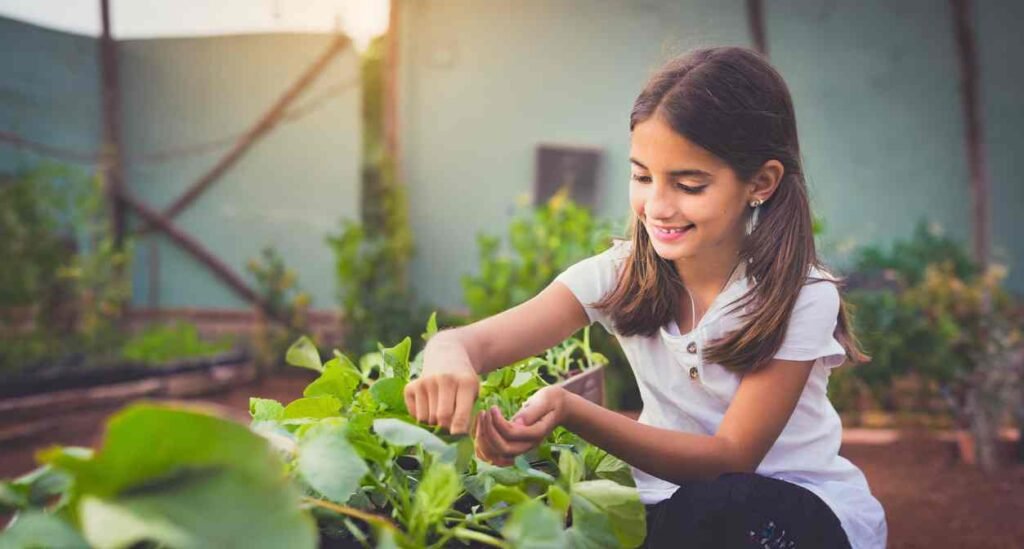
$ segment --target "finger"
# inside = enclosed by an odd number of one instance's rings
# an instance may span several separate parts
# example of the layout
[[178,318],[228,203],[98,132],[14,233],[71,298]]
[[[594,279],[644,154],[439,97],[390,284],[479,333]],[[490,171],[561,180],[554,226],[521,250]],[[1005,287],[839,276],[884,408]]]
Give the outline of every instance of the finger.
[[491,419],[491,426],[495,432],[495,436],[498,441],[498,447],[508,456],[513,457],[528,452],[542,442],[548,431],[539,428],[533,436],[520,436],[517,438],[511,438],[506,436],[506,432],[517,427],[503,418],[500,414],[495,411],[494,415]]
[[404,400],[409,414],[413,417],[416,417],[416,405],[415,392],[418,381],[413,381],[405,386],[403,393]]
[[[495,418],[494,426],[498,433],[506,440],[512,442],[537,442],[543,439],[550,431],[548,423],[542,419],[528,425],[521,424],[515,421],[510,422],[501,418]],[[553,413],[549,411],[548,415],[544,416],[545,419]]]
[[414,396],[416,411],[415,416],[418,422],[424,422],[427,420],[429,411],[429,400],[425,381],[421,381],[417,386]]
[[476,441],[478,450],[482,454],[482,458],[489,462],[494,463],[496,453],[493,447],[493,443],[489,435],[487,427],[489,420],[487,412],[482,412],[477,419],[477,436]]
[[533,401],[527,401],[513,417],[513,423],[519,422],[524,425],[532,425],[538,421],[550,411],[550,406],[542,399],[536,399]]
[[449,428],[454,411],[456,394],[456,384],[454,380],[442,375],[438,382],[438,393],[435,415],[438,425],[445,428]]
[[478,383],[472,382],[459,383],[456,399],[454,414],[451,421],[450,434],[462,434],[467,432],[467,427],[478,392]]
[[482,427],[482,437],[485,442],[486,454],[489,456],[491,463],[501,466],[506,466],[513,462],[508,453],[507,449],[503,447],[503,442],[497,435],[493,425],[494,420],[489,413],[484,415],[484,421]]
[[497,407],[493,407],[490,411],[486,427],[487,431],[487,435],[491,440],[492,445],[499,457],[506,458],[512,458],[530,449],[529,444],[519,443],[513,443],[505,439],[498,431],[496,425],[500,421],[504,421]]
[[426,421],[432,425],[437,425],[437,419],[438,397],[439,382],[436,377],[432,377],[425,381],[427,382],[426,392],[427,394],[428,408]]

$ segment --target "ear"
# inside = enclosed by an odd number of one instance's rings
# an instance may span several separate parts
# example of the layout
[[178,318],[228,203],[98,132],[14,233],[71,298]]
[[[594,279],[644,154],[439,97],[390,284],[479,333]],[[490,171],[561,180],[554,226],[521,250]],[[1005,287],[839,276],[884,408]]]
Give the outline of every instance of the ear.
[[747,201],[749,202],[755,199],[759,199],[763,202],[767,201],[775,192],[785,173],[783,165],[778,160],[772,159],[765,162],[759,170],[751,179]]

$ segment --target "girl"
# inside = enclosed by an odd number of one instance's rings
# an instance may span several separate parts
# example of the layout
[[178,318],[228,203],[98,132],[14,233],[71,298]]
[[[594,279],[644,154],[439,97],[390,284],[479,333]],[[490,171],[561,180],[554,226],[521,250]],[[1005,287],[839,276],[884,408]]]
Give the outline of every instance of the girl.
[[644,406],[638,422],[553,386],[539,390],[509,422],[495,408],[480,413],[474,427],[479,457],[502,466],[538,445],[559,424],[629,463],[648,516],[648,547],[885,547],[887,530],[884,513],[859,468],[840,456],[841,422],[825,393],[829,372],[849,358],[854,363],[869,359],[860,350],[837,287],[840,281],[823,268],[816,255],[793,106],[784,80],[759,54],[738,47],[701,49],[671,61],[651,78],[631,110],[631,237],[568,268],[533,299],[492,317],[436,335],[426,347],[422,377],[406,387],[407,408],[418,420],[466,433],[481,374],[547,349],[594,321],[616,335],[636,376]]

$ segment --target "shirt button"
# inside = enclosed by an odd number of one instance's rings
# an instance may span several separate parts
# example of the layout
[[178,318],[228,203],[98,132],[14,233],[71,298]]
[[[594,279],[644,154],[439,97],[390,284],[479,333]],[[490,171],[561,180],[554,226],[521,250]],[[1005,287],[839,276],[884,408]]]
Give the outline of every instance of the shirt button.
[[696,343],[691,341],[688,345],[687,347],[687,351],[691,354],[696,354],[697,348]]
[[691,367],[689,371],[689,375],[692,380],[696,380],[698,377],[698,371],[696,367]]

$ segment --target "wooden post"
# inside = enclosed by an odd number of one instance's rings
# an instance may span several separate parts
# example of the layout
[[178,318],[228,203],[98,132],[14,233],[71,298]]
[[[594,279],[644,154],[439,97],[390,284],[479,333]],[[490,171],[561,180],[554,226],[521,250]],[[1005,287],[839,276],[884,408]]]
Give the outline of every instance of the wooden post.
[[102,92],[102,149],[100,155],[100,168],[109,205],[112,232],[116,249],[123,249],[125,230],[125,214],[123,205],[120,199],[120,191],[123,186],[123,174],[120,125],[120,116],[121,102],[119,80],[117,45],[111,34],[111,25],[109,0],[100,0],[102,27],[102,34],[100,40],[100,65]]
[[755,49],[767,58],[769,55],[765,32],[763,0],[747,0],[747,8],[748,24],[754,45]]
[[984,270],[989,263],[990,245],[989,185],[985,156],[981,115],[979,101],[978,68],[976,44],[971,18],[972,4],[971,0],[951,0],[960,70],[961,98],[965,120],[965,145],[969,167],[972,210],[973,253],[976,262]]
[[390,4],[389,19],[387,34],[386,73],[385,111],[384,115],[385,131],[385,142],[387,149],[391,156],[396,179],[400,180],[399,145],[397,125],[398,125],[398,75],[400,42],[398,38],[399,30],[399,12],[402,2],[398,0],[392,0]]

